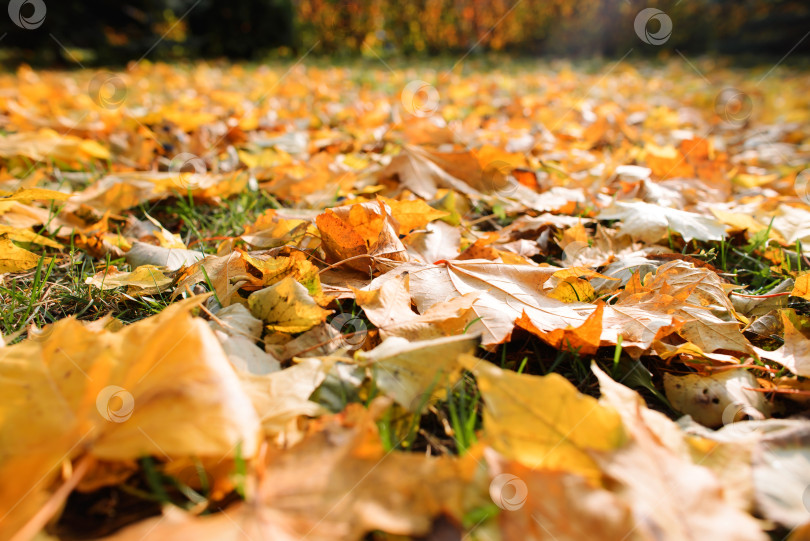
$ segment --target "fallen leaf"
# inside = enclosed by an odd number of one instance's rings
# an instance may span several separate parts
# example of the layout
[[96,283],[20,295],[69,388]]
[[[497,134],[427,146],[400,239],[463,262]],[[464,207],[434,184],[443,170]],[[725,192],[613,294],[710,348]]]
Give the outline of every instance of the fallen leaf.
[[689,415],[698,422],[708,427],[715,428],[746,418],[762,419],[767,415],[770,409],[763,393],[755,392],[759,387],[755,378],[746,369],[724,370],[708,377],[697,374],[689,374],[682,376],[675,376],[668,373],[664,374],[664,388],[668,399],[676,411]]
[[158,266],[167,268],[169,270],[177,270],[185,266],[190,266],[204,258],[204,254],[200,252],[186,249],[170,248],[158,246],[136,241],[126,255],[127,262],[133,267],[150,266]]
[[524,313],[516,322],[516,325],[539,337],[545,342],[556,349],[576,351],[580,355],[594,355],[600,346],[603,324],[604,303],[599,303],[594,311],[581,326],[562,329],[556,329],[546,332],[539,330]]
[[579,393],[574,386],[559,374],[553,373],[546,376],[532,376],[501,369],[486,361],[469,357],[462,360],[463,365],[474,374],[485,403],[483,422],[484,426],[483,436],[487,444],[504,456],[517,461],[528,467],[577,473],[595,481],[602,475],[592,457],[593,452],[613,450],[623,445],[626,437],[619,415],[613,408],[601,405],[593,398]]
[[305,331],[324,321],[331,312],[320,307],[311,296],[305,287],[288,275],[287,277],[273,285],[253,293],[248,298],[248,305],[253,315],[263,320],[267,325],[268,329],[281,332],[294,333]]
[[374,372],[374,381],[379,388],[403,407],[413,410],[420,404],[417,399],[426,393],[444,395],[447,385],[454,383],[460,371],[459,356],[463,354],[471,355],[480,342],[480,337],[475,335],[461,335],[414,342],[398,337],[391,337],[369,352],[358,351],[355,355],[357,360],[371,367]]
[[686,242],[693,240],[722,240],[726,235],[724,226],[714,219],[694,213],[639,201],[633,202],[616,201],[610,208],[602,210],[596,218],[600,220],[621,220],[622,224],[619,229],[619,233],[647,243],[654,243],[664,238],[669,230],[681,235]]
[[4,452],[0,460],[0,473],[5,481],[0,489],[0,511],[6,518],[0,529],[6,539],[39,510],[58,475],[61,464],[88,453],[100,459],[112,461],[134,460],[145,455],[176,457],[209,455],[229,456],[240,443],[243,456],[251,456],[257,447],[258,420],[252,406],[241,392],[240,385],[214,335],[203,321],[190,316],[198,298],[167,307],[162,313],[112,332],[92,329],[71,318],[57,321],[43,341],[27,341],[0,349],[0,380],[4,399],[0,416],[0,438]]
[[486,485],[472,481],[478,466],[474,458],[436,457],[404,452],[387,452],[383,449],[371,413],[353,405],[342,414],[325,420],[302,441],[289,450],[272,450],[262,470],[263,479],[254,498],[249,502],[228,508],[224,512],[198,517],[187,515],[160,517],[143,521],[106,539],[110,541],[136,541],[146,535],[153,539],[202,538],[233,539],[245,536],[260,539],[291,541],[306,538],[318,541],[337,539],[360,541],[365,535],[377,530],[399,535],[426,535],[436,517],[446,515],[459,522],[467,508],[484,502]]
[[400,272],[409,271],[410,289],[412,298],[420,312],[424,312],[435,304],[457,296],[473,293],[480,295],[471,308],[477,320],[470,327],[469,332],[481,332],[484,346],[491,346],[504,342],[511,334],[515,321],[525,313],[537,328],[544,331],[582,325],[596,306],[585,303],[565,303],[542,294],[542,286],[559,268],[509,265],[481,260],[448,261],[438,265],[400,267]]
[[731,534],[735,539],[760,540],[768,539],[753,518],[733,500],[713,472],[709,468],[693,463],[690,455],[678,451],[683,437],[672,422],[662,415],[648,410],[638,394],[614,381],[597,367],[591,366],[599,381],[602,394],[601,402],[619,412],[630,439],[628,444],[614,451],[595,455],[598,464],[611,480],[611,491],[630,506],[633,514],[634,532],[638,531],[642,539],[700,539],[723,538]]
[[36,267],[39,261],[40,257],[33,253],[17,246],[5,235],[0,236],[0,273],[19,272],[25,271]]
[[112,266],[85,280],[85,284],[91,285],[102,290],[108,290],[125,286],[129,288],[129,293],[141,291],[157,292],[165,289],[171,284],[173,280],[162,273],[160,269],[152,265],[144,265],[138,267],[131,272],[120,272],[116,267]]

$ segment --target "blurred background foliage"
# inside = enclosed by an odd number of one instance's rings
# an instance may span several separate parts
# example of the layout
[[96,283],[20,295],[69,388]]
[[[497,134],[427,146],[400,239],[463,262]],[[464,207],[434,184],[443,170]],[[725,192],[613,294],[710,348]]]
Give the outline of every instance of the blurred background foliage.
[[[3,17],[0,59],[6,66],[25,62],[33,65],[118,64],[148,55],[152,60],[179,60],[198,57],[222,57],[257,60],[269,56],[298,56],[317,44],[312,53],[336,55],[429,55],[492,51],[531,55],[620,57],[631,48],[654,55],[680,50],[692,53],[720,53],[782,56],[798,43],[794,53],[810,53],[810,39],[801,40],[810,29],[810,2],[791,0],[651,0],[645,3],[618,0],[179,0],[46,0],[47,18],[39,29],[22,30]],[[661,47],[640,42],[632,27],[636,14],[645,7],[661,8],[673,21],[672,37]]]

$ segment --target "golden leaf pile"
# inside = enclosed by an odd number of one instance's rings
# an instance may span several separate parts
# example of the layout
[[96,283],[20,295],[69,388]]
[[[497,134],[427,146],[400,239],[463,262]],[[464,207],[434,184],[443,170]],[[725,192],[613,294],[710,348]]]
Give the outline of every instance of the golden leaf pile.
[[[810,399],[810,258],[810,75],[786,67],[763,73],[698,64],[673,63],[604,65],[596,73],[571,64],[508,63],[441,70],[438,64],[408,70],[346,66],[136,65],[114,76],[127,98],[113,105],[84,92],[94,73],[20,71],[0,77],[0,297],[4,303],[0,352],[0,539],[336,539],[641,540],[806,538],[810,533]],[[436,104],[402,94],[413,79],[428,85]],[[729,113],[729,87],[750,106]]]

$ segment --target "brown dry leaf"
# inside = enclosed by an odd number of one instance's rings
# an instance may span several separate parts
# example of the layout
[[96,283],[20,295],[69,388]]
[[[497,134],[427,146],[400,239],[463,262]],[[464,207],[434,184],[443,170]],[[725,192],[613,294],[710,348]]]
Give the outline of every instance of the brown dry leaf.
[[0,488],[0,513],[6,518],[0,526],[1,537],[8,538],[39,510],[63,464],[88,452],[99,459],[114,461],[133,460],[145,455],[177,457],[190,456],[230,456],[239,442],[243,456],[252,456],[257,446],[258,419],[214,335],[204,321],[190,316],[198,298],[168,306],[162,313],[112,332],[86,326],[71,318],[55,322],[44,340],[24,342],[0,349],[0,382],[4,398],[0,413],[0,475],[5,481]]
[[733,306],[727,296],[724,284],[716,273],[708,269],[694,266],[690,263],[678,260],[673,260],[659,267],[654,277],[647,277],[643,283],[638,272],[619,295],[619,299],[615,306],[640,308],[653,312],[669,314],[681,320],[683,324],[678,332],[685,339],[700,347],[702,351],[711,352],[722,350],[744,353],[751,353],[751,345],[741,332]]
[[171,298],[175,298],[179,295],[188,291],[197,283],[210,281],[217,299],[222,306],[228,306],[233,302],[239,288],[254,281],[257,278],[248,272],[245,260],[240,252],[232,252],[222,256],[209,256],[186,269],[178,278],[178,283]]
[[316,223],[321,235],[324,250],[328,261],[335,263],[354,258],[346,263],[347,266],[360,270],[368,270],[368,263],[358,257],[368,253],[368,247],[359,233],[335,214],[333,210],[327,209],[324,214],[319,215],[316,219]]
[[335,207],[316,217],[316,223],[320,231],[324,250],[328,261],[338,263],[348,260],[346,266],[367,273],[372,264],[376,268],[388,270],[398,262],[408,261],[408,255],[398,236],[399,225],[391,215],[390,209],[383,201],[379,200],[342,207]]
[[473,304],[478,297],[478,293],[470,293],[433,305],[420,315],[413,312],[411,308],[411,297],[408,287],[408,275],[402,275],[383,282],[379,289],[364,290],[352,289],[356,301],[370,321],[379,329],[382,337],[398,336],[412,340],[420,340],[446,335],[460,334],[468,322],[472,320],[468,315]]
[[277,283],[287,277],[291,277],[305,286],[314,297],[319,298],[322,294],[318,268],[308,259],[304,252],[294,251],[288,256],[281,256],[264,259],[259,257],[254,257],[248,253],[243,253],[242,257],[245,263],[246,271],[250,276],[250,284],[246,284],[245,289],[252,289]]
[[439,188],[445,188],[466,194],[473,194],[492,191],[495,187],[488,187],[483,177],[483,171],[476,157],[469,152],[440,153],[416,145],[404,145],[401,153],[393,158],[390,163],[380,174],[384,177],[396,176],[404,187],[423,198],[428,199],[433,198]]
[[470,326],[470,332],[481,332],[484,346],[493,346],[507,340],[511,334],[515,321],[525,313],[537,328],[544,331],[582,325],[596,307],[590,303],[565,303],[542,294],[542,285],[560,268],[519,265],[510,265],[482,260],[465,261],[446,261],[439,265],[401,267],[401,271],[410,270],[410,292],[419,311],[423,313],[433,305],[461,295],[476,293],[480,295],[471,308],[476,318],[481,318]]

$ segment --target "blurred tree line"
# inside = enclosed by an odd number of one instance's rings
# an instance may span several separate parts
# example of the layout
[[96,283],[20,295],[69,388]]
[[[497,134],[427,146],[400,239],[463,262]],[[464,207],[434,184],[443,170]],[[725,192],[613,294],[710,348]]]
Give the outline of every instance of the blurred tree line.
[[[631,48],[655,54],[674,49],[695,53],[714,53],[783,55],[796,45],[794,53],[810,53],[810,39],[802,40],[810,29],[810,2],[793,0],[650,0],[645,2],[616,0],[223,0],[14,0],[8,4],[20,5],[22,18],[34,16],[37,2],[46,6],[47,15],[38,28],[22,29],[9,16],[0,27],[0,59],[6,63],[27,62],[36,65],[67,65],[77,60],[87,64],[116,64],[148,55],[151,60],[177,60],[199,57],[260,58],[273,51],[294,55],[302,53],[318,42],[315,52],[357,54],[460,54],[472,49],[552,55],[584,56],[589,55],[621,56]],[[661,10],[672,22],[672,33],[661,45],[645,44],[637,35],[633,24],[639,11],[650,6]],[[660,19],[648,21],[646,28],[653,33],[660,31]]]

